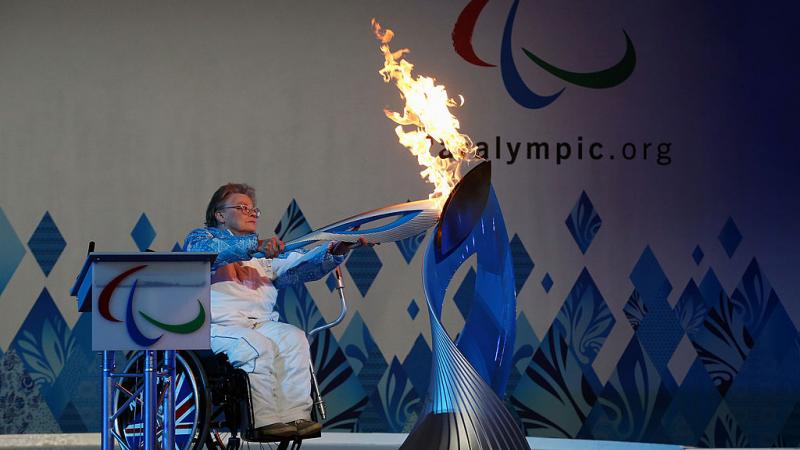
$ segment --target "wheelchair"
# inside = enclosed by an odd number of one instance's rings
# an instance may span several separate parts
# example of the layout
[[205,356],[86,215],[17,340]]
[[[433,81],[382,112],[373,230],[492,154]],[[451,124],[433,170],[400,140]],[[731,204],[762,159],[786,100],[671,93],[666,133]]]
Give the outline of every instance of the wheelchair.
[[[210,351],[177,351],[175,364],[176,372],[174,389],[175,397],[175,445],[178,450],[198,450],[204,448],[211,450],[235,450],[241,447],[243,438],[249,441],[255,440],[250,434],[254,424],[250,395],[249,379],[246,372],[231,365],[224,354],[214,354]],[[138,377],[127,377],[118,382],[113,405],[122,409],[114,421],[114,428],[118,437],[130,449],[144,448],[143,436],[142,379]],[[144,352],[130,353],[123,373],[142,373],[144,364]],[[158,392],[159,406],[167,387],[159,379]],[[160,414],[156,425],[157,433],[161,433]],[[280,441],[279,447],[288,448],[288,442]]]
[[[254,442],[257,448],[263,448],[263,443],[277,443],[277,450],[299,449],[302,443],[301,438],[272,438],[253,435],[254,420],[250,396],[250,384],[248,374],[243,370],[232,366],[225,354],[215,354],[209,350],[196,351],[188,350],[178,350],[175,359],[175,381],[173,386],[175,410],[175,450],[237,450],[242,447],[249,448]],[[113,404],[117,411],[114,421],[115,437],[122,448],[139,449],[144,447],[143,376],[129,376],[120,379],[115,386]],[[310,394],[313,402],[312,419],[319,422],[325,419],[325,404],[319,392],[315,371],[312,364],[311,371],[312,388]],[[321,326],[308,333],[309,342],[318,333],[339,324],[347,312],[340,269],[336,267],[336,274],[341,305],[340,314],[334,321]],[[142,374],[144,367],[144,351],[128,353],[123,374]],[[162,431],[161,414],[164,394],[169,388],[163,378],[158,378],[157,397],[159,408],[156,420],[157,438],[159,445]],[[163,361],[159,361],[158,371],[163,371]],[[309,439],[321,436],[317,434],[302,438]]]

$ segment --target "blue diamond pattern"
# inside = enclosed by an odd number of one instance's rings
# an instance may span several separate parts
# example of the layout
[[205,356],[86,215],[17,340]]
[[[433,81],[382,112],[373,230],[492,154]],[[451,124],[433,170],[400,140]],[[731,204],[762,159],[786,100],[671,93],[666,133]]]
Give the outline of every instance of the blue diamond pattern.
[[372,247],[367,246],[357,248],[352,251],[345,264],[347,269],[359,290],[362,296],[366,296],[369,289],[380,271],[382,264],[375,250]]
[[704,433],[699,442],[699,447],[706,448],[734,448],[751,447],[749,438],[740,425],[740,420],[732,414],[725,400],[723,400],[719,405],[709,422]]
[[179,242],[176,242],[173,246],[171,250],[173,252],[181,252],[184,250]]
[[28,242],[28,246],[45,275],[48,276],[64,249],[66,244],[61,234],[49,213],[50,212],[46,212]]
[[551,327],[511,394],[512,402],[520,417],[525,431],[543,437],[575,437],[583,424],[586,417],[593,405],[602,386],[590,364],[581,364],[578,356],[570,350],[560,327]]
[[377,387],[371,391],[368,397],[368,402],[364,409],[358,417],[358,425],[357,432],[365,433],[384,432],[388,431],[391,426],[385,412]]
[[140,251],[145,251],[155,239],[156,233],[145,213],[142,213],[139,219],[131,232],[131,235],[135,243]]
[[541,279],[541,284],[547,294],[549,292],[553,285],[553,281],[549,273],[546,273],[542,280]]
[[[662,422],[666,428],[674,433],[690,434],[682,438],[689,442],[696,442],[702,435],[709,420],[715,412],[722,399],[700,360],[695,359],[672,402],[666,410]],[[678,437],[674,435],[673,440],[677,441]]]
[[356,312],[341,339],[340,344],[362,386],[368,394],[374,390],[382,377],[388,365],[380,350],[372,337],[370,332],[359,313]]
[[454,302],[464,318],[467,318],[473,302],[476,279],[476,271],[471,267],[454,295]]
[[510,243],[510,247],[512,256],[512,260],[515,278],[515,289],[518,294],[532,271],[535,265],[525,248],[517,234],[515,234]]
[[551,330],[557,329],[571,348],[581,365],[591,365],[614,325],[615,320],[600,292],[587,269],[584,268],[570,291],[552,325]]
[[630,276],[631,280],[640,294],[642,303],[646,306],[646,314],[641,320],[636,332],[643,348],[650,357],[654,365],[662,376],[666,376],[667,364],[684,333],[675,313],[667,302],[667,297],[672,287],[649,246],[644,251]]
[[0,209],[0,294],[2,293],[25,254],[25,249],[1,208]]
[[14,349],[10,348],[6,353],[0,355],[0,364],[3,381],[0,385],[0,405],[4,419],[0,423],[0,433],[5,434],[38,433],[57,433],[61,432],[59,425],[44,398],[41,386],[33,382],[23,362]]
[[639,293],[635,290],[634,290],[623,308],[623,311],[626,317],[634,331],[638,329],[647,312],[647,307],[643,302]]
[[742,240],[742,236],[738,228],[731,217],[729,217],[719,234],[718,238],[729,258],[732,257]]
[[662,301],[666,302],[667,297],[671,291],[672,287],[651,249],[647,245],[630,276],[630,279],[642,297],[644,303],[649,309]]
[[410,263],[418,249],[424,240],[427,232],[423,232],[417,235],[401,240],[395,242],[397,246],[404,258],[407,264],[411,264]]
[[667,365],[683,335],[684,331],[675,314],[665,301],[649,305],[647,314],[642,320],[636,332],[643,349],[647,352],[656,368],[663,376],[667,370]]
[[758,339],[761,332],[767,320],[777,309],[782,308],[781,303],[766,276],[755,258],[752,259],[735,290],[731,295],[731,299],[737,309],[747,312],[744,317],[746,326],[754,339]]
[[[515,349],[512,358],[513,364],[520,372],[524,372],[530,361],[540,342],[532,328],[524,312],[521,312],[517,319],[515,342]],[[513,391],[510,387],[507,391]]]
[[687,333],[690,338],[693,338],[700,332],[708,313],[708,308],[699,289],[693,280],[690,280],[680,297],[675,307],[675,312],[682,327]]
[[[599,394],[598,399],[588,416],[578,437],[582,439],[591,437],[600,440],[621,440],[645,442],[665,442],[658,425],[671,399],[670,389],[676,386],[669,372],[663,373],[658,371],[635,337],[629,343],[619,360],[614,371]],[[635,419],[626,411],[648,411],[648,413],[633,413]],[[627,420],[626,425],[619,426],[621,421]]]
[[28,372],[36,383],[44,387],[44,394],[51,409],[57,416],[61,414],[65,402],[60,402],[60,397],[66,397],[68,393],[48,393],[49,388],[54,384],[62,369],[65,361],[77,350],[74,339],[70,330],[48,291],[44,288],[23,322],[10,346],[16,350],[24,363]]
[[407,311],[413,321],[415,319],[419,311],[419,307],[416,302],[413,298],[407,309]]
[[306,234],[312,231],[311,227],[294,198],[287,208],[279,223],[276,226],[274,231],[276,236],[283,241],[290,241]]
[[408,376],[416,391],[420,394],[420,398],[424,398],[429,386],[432,360],[432,352],[430,348],[422,335],[420,334],[403,362],[403,368]]
[[566,217],[565,223],[572,236],[582,253],[585,254],[600,228],[602,221],[600,217],[595,210],[593,205],[585,191],[581,195],[567,218]]
[[704,254],[702,250],[699,245],[697,246],[696,246],[692,254],[692,257],[697,266],[700,264],[704,256]]
[[[697,328],[695,333],[689,335],[690,340],[719,391],[724,396],[737,376],[738,372],[753,346],[754,342],[750,332],[745,325],[745,311],[736,308],[732,301],[723,293],[717,294],[716,306],[706,306],[709,308],[702,326]],[[702,282],[699,290],[703,291]]]
[[326,279],[325,283],[330,292],[337,288],[337,282],[335,277],[333,273],[330,273]]
[[376,389],[380,399],[380,403],[387,419],[389,427],[386,431],[394,433],[410,431],[416,421],[422,406],[421,397],[414,387],[413,381],[397,357],[393,357],[388,368],[384,373]]
[[750,352],[725,396],[725,400],[734,416],[740,419],[740,425],[753,443],[767,443],[781,431],[783,423],[788,419],[796,402],[800,399],[800,387],[797,382],[797,375],[800,371],[800,355],[794,347],[787,344],[798,332],[782,307],[773,311],[763,332]]
[[710,309],[719,305],[721,297],[727,297],[722,286],[713,270],[709,268],[699,286],[702,295],[707,307]]

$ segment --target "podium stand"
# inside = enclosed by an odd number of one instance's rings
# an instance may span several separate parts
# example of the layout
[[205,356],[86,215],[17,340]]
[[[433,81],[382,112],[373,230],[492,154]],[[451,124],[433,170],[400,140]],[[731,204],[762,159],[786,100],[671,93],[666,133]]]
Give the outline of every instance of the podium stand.
[[[114,253],[90,252],[70,293],[77,298],[79,311],[92,313],[92,350],[102,351],[102,414],[101,445],[103,450],[113,450],[115,438],[124,449],[128,446],[113,428],[114,419],[137,397],[133,394],[117,411],[112,403],[114,389],[118,386],[115,380],[128,377],[144,377],[143,411],[143,433],[144,449],[156,449],[157,381],[163,377],[165,389],[162,408],[162,449],[175,449],[175,407],[174,398],[176,350],[198,350],[210,348],[210,265],[217,255],[213,253]],[[141,350],[144,354],[144,373],[116,373],[115,352]],[[156,361],[158,351],[163,351],[164,361],[163,371],[159,371]]]

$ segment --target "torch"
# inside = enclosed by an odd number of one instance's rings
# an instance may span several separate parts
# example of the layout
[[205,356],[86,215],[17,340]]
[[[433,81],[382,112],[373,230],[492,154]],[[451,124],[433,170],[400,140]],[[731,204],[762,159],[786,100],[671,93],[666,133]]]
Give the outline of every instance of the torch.
[[[285,246],[286,251],[297,249],[318,241],[331,240],[347,242],[357,242],[362,237],[372,243],[393,242],[420,234],[440,222],[451,231],[447,233],[437,232],[435,239],[444,256],[449,250],[460,243],[465,234],[469,232],[482,211],[488,197],[491,174],[490,163],[486,161],[477,165],[464,176],[451,191],[443,205],[439,199],[427,199],[392,205],[369,211],[344,219],[287,242]],[[370,223],[381,223],[371,228]]]

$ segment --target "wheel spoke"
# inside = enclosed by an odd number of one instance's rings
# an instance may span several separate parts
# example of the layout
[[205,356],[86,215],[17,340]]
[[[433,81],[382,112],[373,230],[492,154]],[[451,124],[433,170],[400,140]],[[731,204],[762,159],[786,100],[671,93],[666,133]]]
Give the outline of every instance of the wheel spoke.
[[[196,375],[192,373],[191,367],[198,363],[192,358],[192,366],[180,352],[176,357],[176,375],[173,383],[165,382],[158,383],[157,390],[158,405],[156,405],[157,414],[155,418],[156,425],[155,436],[159,445],[163,434],[163,402],[167,389],[174,389],[175,401],[175,449],[180,450],[188,450],[205,441],[205,436],[200,436],[201,431],[206,430],[204,423],[206,412],[198,410],[198,396],[204,387],[200,386]],[[127,378],[117,384],[115,406],[125,408],[118,413],[115,423],[115,428],[120,440],[133,449],[138,449],[143,442],[144,434],[143,381],[139,378]],[[141,373],[143,359],[141,353],[138,353],[128,361],[125,373]]]

